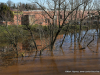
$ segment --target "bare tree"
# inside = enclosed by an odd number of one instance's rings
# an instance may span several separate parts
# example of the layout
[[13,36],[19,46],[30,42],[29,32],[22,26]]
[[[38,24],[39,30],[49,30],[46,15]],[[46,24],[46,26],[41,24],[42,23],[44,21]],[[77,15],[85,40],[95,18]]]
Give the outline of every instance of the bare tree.
[[14,3],[10,0],[8,0],[7,3],[7,4],[10,8],[13,4]]
[[[88,5],[89,0],[88,1],[84,0],[80,2],[81,3],[77,5],[69,12],[67,12],[66,9],[70,8],[68,6],[69,2],[65,0],[53,0],[51,1],[47,0],[48,5],[50,12],[53,12],[51,13],[47,13],[49,12],[45,10],[37,0],[37,2],[35,1],[32,2],[35,3],[40,6],[45,13],[46,14],[48,15],[51,21],[50,24],[50,28],[49,26],[50,30],[49,28],[50,32],[50,49],[52,50],[57,37],[62,29],[66,24],[66,21],[71,14],[82,5],[84,5],[86,2]],[[59,26],[57,31],[58,32],[54,33],[55,28],[53,27],[56,25],[55,20],[56,17],[60,17],[58,19],[58,26]],[[62,16],[61,11],[63,13],[63,17],[62,22],[61,24],[60,16],[61,14]],[[63,5],[63,9],[62,7]],[[58,8],[58,12],[57,10]],[[50,6],[51,5],[53,6]],[[54,10],[51,10],[52,9]]]

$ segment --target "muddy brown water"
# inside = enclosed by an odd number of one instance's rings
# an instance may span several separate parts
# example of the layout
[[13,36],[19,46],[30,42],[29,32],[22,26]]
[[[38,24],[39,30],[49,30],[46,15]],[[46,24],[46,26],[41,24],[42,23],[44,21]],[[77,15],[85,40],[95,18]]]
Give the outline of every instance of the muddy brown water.
[[[45,50],[43,51],[41,56],[39,56],[39,52],[37,52],[37,53],[33,51],[29,52],[28,51],[25,55],[25,57],[15,58],[7,60],[0,60],[0,75],[100,75],[100,43],[99,41],[100,39],[95,39],[95,41],[94,41],[87,47],[84,48],[86,49],[78,49],[81,47],[75,42],[76,43],[64,42],[64,43],[62,47],[63,48],[60,48],[56,45],[53,51],[47,50]],[[82,44],[81,46],[86,46]],[[3,64],[7,64],[6,65],[3,66]],[[58,43],[60,40],[57,41],[57,42]],[[87,42],[83,43],[86,44],[86,43]],[[9,62],[10,65],[8,65]],[[66,40],[68,39],[67,37]],[[85,72],[80,72],[83,71]]]

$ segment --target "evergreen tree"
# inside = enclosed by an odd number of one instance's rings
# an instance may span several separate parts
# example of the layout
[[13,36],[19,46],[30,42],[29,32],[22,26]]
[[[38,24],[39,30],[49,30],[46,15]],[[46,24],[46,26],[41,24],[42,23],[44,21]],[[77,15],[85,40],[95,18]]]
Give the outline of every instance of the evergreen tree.
[[14,16],[13,13],[7,5],[3,3],[1,3],[0,6],[0,20],[3,21],[11,21],[12,20]]

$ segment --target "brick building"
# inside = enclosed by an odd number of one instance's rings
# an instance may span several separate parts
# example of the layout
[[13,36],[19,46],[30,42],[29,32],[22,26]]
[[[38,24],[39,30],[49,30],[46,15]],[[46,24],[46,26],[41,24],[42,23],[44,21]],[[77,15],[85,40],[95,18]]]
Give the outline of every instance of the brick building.
[[[30,25],[39,24],[44,25],[48,25],[53,22],[51,18],[42,10],[38,10],[26,11],[19,11],[16,9],[14,10],[12,10],[14,15],[14,18],[12,22],[10,21],[8,21],[8,25],[26,25],[24,24]],[[56,11],[56,15],[54,17],[54,24],[55,22],[57,26],[59,23],[59,16],[60,18],[60,24],[62,24],[64,16],[64,11],[61,11],[60,13],[60,17],[59,15],[58,17],[59,13],[60,12]],[[76,17],[77,22],[78,21],[82,18],[82,15],[83,11],[78,11],[76,16],[75,16],[76,12],[75,10],[72,15],[72,17],[73,15],[72,20],[75,20]],[[54,11],[48,11],[50,10],[46,11],[49,13],[52,18],[54,13],[52,12]],[[84,17],[88,15],[88,11],[85,11],[84,14],[83,18]],[[71,15],[67,18],[66,23],[70,20],[71,20]],[[69,15],[67,14],[71,11],[66,11],[66,15]],[[5,23],[5,21],[3,21],[1,24],[3,23],[4,25]]]

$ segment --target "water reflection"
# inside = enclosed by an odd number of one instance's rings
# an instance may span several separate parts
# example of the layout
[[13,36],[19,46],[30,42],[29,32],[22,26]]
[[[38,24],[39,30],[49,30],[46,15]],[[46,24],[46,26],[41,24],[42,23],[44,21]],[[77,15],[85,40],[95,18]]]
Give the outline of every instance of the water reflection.
[[[79,35],[77,34],[79,33],[72,34],[74,33],[68,33],[70,34],[66,35],[65,40],[62,47],[59,47],[60,43],[60,41],[63,39],[58,39],[55,44],[55,49],[53,51],[47,50],[45,50],[43,51],[41,57],[39,54],[40,52],[39,51],[37,52],[32,51],[28,52],[26,52],[25,57],[15,58],[13,58],[9,60],[4,59],[0,59],[0,67],[1,66],[3,66],[3,64],[7,64],[9,64],[7,65],[12,67],[9,67],[5,68],[5,70],[0,71],[0,73],[6,73],[6,74],[11,72],[12,73],[13,71],[13,74],[18,75],[24,74],[27,73],[31,73],[35,75],[38,74],[50,74],[48,75],[55,74],[65,74],[66,69],[67,70],[71,71],[74,70],[78,70],[78,71],[82,70],[87,71],[96,70],[100,70],[100,41],[99,43],[100,38],[97,36],[96,35],[96,34],[100,34],[94,30],[89,30],[87,34],[86,34],[87,36],[83,39],[81,44],[79,46],[77,39]],[[94,40],[87,48],[87,45],[86,44],[93,38],[90,36],[95,32],[95,38],[94,36]],[[83,31],[82,30],[81,35],[84,35],[85,33],[85,31]],[[1,62],[3,63],[2,65]],[[13,69],[12,71],[10,70]],[[11,65],[10,64],[11,61]],[[90,34],[91,32],[91,35]],[[89,41],[86,41],[87,40]],[[86,48],[83,48],[84,47]],[[82,48],[84,49],[81,49]]]

